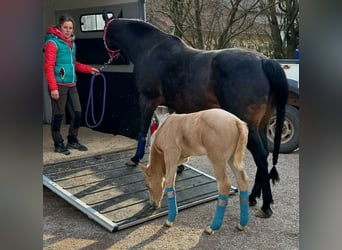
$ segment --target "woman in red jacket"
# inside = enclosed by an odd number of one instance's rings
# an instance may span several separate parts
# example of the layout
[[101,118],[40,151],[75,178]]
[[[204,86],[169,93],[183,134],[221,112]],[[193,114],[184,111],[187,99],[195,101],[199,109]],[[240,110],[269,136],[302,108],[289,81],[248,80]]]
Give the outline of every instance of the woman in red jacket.
[[[75,37],[73,32],[75,23],[72,17],[68,15],[64,15],[59,18],[58,25],[49,27],[45,39],[45,60],[44,69],[48,85],[51,98],[52,110],[52,116],[51,131],[56,152],[62,153],[66,155],[70,154],[69,148],[77,149],[81,151],[86,151],[87,147],[79,143],[77,136],[79,128],[81,124],[81,107],[76,84],[76,72],[95,74],[99,73],[99,70],[88,65],[82,64],[76,61],[76,54]],[[65,114],[65,109],[66,105],[70,113],[71,117],[69,131],[67,137],[68,141],[65,147],[63,138],[60,132],[61,125]]]

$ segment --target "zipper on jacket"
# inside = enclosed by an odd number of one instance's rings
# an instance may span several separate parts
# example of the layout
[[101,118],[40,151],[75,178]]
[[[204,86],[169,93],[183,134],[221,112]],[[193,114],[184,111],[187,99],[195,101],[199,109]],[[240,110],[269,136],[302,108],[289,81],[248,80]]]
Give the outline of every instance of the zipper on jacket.
[[75,74],[76,69],[75,71],[75,65],[73,61],[73,59],[72,48],[69,48],[70,52],[70,56],[71,64],[73,70],[72,71],[72,83],[76,83],[75,76],[76,72]]

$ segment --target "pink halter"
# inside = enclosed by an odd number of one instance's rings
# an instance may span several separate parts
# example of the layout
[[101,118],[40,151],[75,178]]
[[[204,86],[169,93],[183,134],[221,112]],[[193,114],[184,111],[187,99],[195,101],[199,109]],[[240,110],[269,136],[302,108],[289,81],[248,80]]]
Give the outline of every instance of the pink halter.
[[114,58],[120,53],[120,49],[116,50],[112,50],[107,46],[106,39],[107,29],[109,25],[113,20],[114,22],[114,18],[112,19],[110,19],[105,26],[104,31],[104,33],[103,38],[105,47],[108,52],[109,58],[110,56],[110,61],[114,60],[112,59]]

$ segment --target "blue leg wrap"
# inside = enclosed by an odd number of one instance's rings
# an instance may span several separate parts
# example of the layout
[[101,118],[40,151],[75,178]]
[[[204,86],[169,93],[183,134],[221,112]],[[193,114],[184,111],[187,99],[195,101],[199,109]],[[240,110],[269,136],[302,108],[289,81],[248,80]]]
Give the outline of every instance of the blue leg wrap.
[[146,134],[140,133],[139,132],[138,139],[138,143],[135,156],[134,156],[135,158],[142,159],[145,153],[146,138]]
[[248,198],[249,196],[249,192],[247,191],[240,191],[240,225],[243,226],[247,225],[247,224],[249,220],[249,202]]
[[227,207],[228,199],[230,197],[219,194],[218,199],[218,201],[216,207],[216,211],[212,222],[210,226],[211,229],[213,230],[217,230],[222,226],[225,213]]
[[175,189],[173,188],[166,188],[167,195],[168,201],[168,216],[167,220],[170,222],[174,222],[178,213],[178,210],[176,202],[176,198]]

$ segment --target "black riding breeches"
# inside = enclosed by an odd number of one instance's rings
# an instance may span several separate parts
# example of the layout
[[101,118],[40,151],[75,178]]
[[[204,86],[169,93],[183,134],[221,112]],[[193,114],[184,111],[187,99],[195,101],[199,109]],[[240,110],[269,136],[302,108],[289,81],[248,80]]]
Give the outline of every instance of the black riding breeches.
[[68,138],[77,138],[79,128],[81,124],[81,118],[82,112],[78,92],[76,86],[72,87],[60,86],[59,84],[58,88],[60,97],[59,100],[51,99],[52,109],[52,116],[51,131],[53,140],[55,144],[61,142],[63,142],[63,138],[60,132],[62,122],[64,118],[66,107],[70,115],[70,124],[68,134]]

